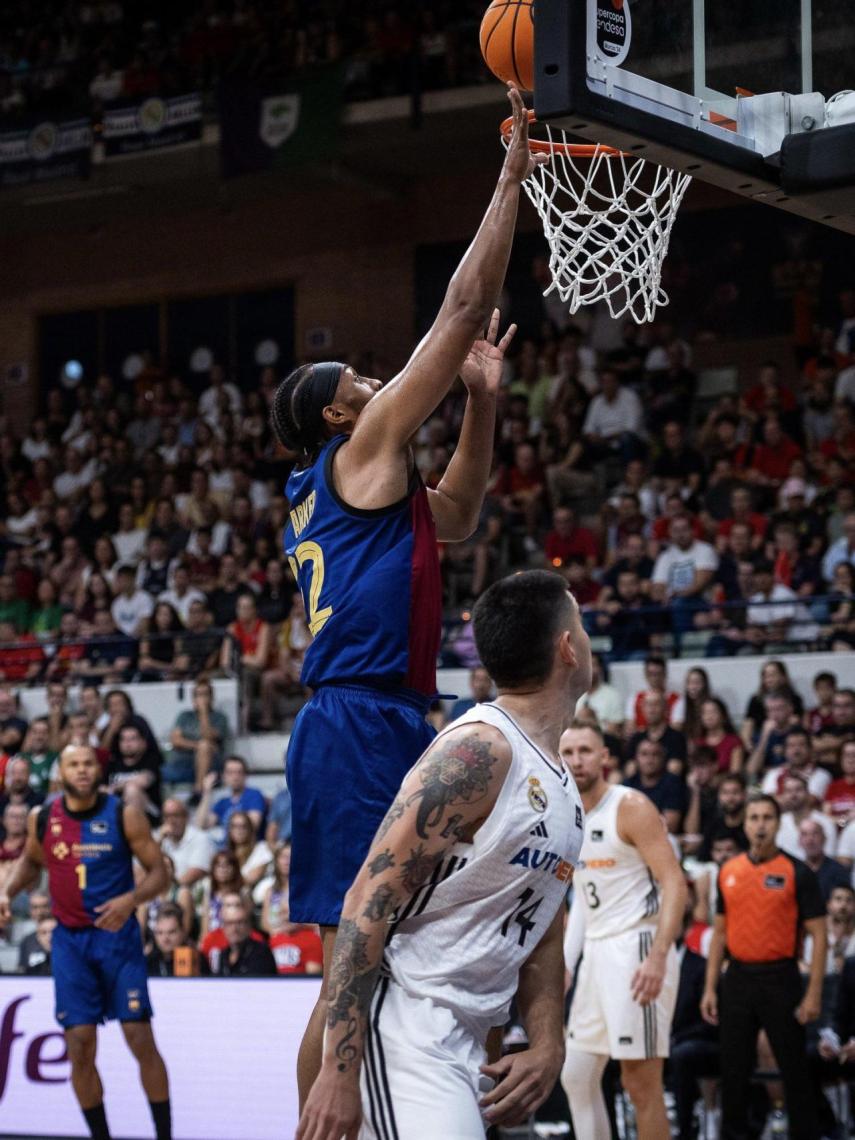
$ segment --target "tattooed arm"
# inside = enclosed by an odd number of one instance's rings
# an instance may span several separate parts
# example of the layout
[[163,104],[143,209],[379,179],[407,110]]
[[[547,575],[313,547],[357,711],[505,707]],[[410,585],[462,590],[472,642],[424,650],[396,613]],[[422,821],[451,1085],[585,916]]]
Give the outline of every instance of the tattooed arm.
[[328,1014],[323,1066],[306,1104],[297,1134],[299,1140],[335,1140],[357,1136],[361,1117],[359,1081],[366,1021],[383,954],[390,915],[429,879],[448,851],[459,841],[470,842],[493,808],[511,763],[511,748],[500,731],[486,724],[470,723],[448,732],[431,746],[408,775],[379,830],[361,870],[345,899],[328,980]]

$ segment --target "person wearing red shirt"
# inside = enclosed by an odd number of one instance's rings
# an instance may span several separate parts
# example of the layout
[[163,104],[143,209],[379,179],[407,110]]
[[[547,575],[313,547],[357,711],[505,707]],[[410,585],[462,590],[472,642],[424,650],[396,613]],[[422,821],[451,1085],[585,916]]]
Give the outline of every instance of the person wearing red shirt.
[[837,459],[849,467],[851,473],[851,465],[855,463],[855,422],[850,408],[845,401],[838,401],[833,408],[833,429],[831,437],[823,442],[819,448],[822,458],[827,462],[832,459]]
[[736,467],[745,469],[745,477],[756,483],[778,485],[784,482],[790,474],[790,467],[793,461],[802,457],[802,449],[783,432],[780,419],[777,415],[767,415],[763,422],[762,433],[762,442],[757,444],[744,444],[738,449],[735,461]]
[[9,621],[0,621],[0,679],[6,682],[29,682],[35,680],[41,671],[44,661],[44,653],[40,644],[32,634],[26,633],[17,634],[13,623]]
[[553,515],[553,529],[547,534],[544,545],[545,554],[549,563],[558,568],[565,565],[573,558],[581,559],[588,571],[592,570],[597,560],[597,544],[593,533],[585,527],[577,525],[574,511],[570,507],[562,506],[556,509]]
[[[228,940],[224,929],[220,926],[205,935],[199,945],[200,952],[204,955],[211,970],[215,970],[218,959],[228,947]],[[237,913],[246,914],[246,905],[242,896],[236,892],[227,892],[222,897],[221,904],[221,919],[225,918],[227,912],[231,915]],[[265,942],[264,936],[255,930],[251,930],[249,937],[257,942]]]
[[[657,543],[665,544],[669,542],[669,533],[671,523],[676,516],[686,514],[686,506],[681,495],[675,492],[665,496],[664,507],[664,514],[660,516],[652,523],[652,537]],[[703,541],[706,537],[702,526],[698,518],[693,515],[688,515],[691,525],[693,537]]]
[[241,683],[241,711],[243,731],[247,731],[253,699],[259,694],[263,670],[268,666],[271,656],[271,626],[258,616],[255,598],[251,593],[244,593],[238,597],[236,606],[237,614],[236,620],[227,627],[227,636],[222,643],[220,667],[227,672],[236,668]]
[[269,945],[275,959],[278,975],[320,975],[323,971],[323,959],[322,944],[317,926],[305,924],[285,922],[280,924],[279,929],[271,936]]
[[809,709],[805,714],[805,725],[813,735],[821,735],[823,730],[833,724],[833,699],[837,686],[837,679],[834,673],[824,671],[815,675],[812,685],[817,701],[816,707]]
[[652,655],[647,657],[644,663],[644,675],[647,687],[630,698],[627,707],[627,720],[640,732],[648,727],[644,709],[644,699],[650,691],[659,692],[665,699],[669,723],[674,707],[680,698],[678,693],[667,689],[667,666],[664,656]]
[[528,443],[522,443],[516,446],[514,463],[502,471],[492,491],[500,499],[504,510],[513,517],[521,518],[524,522],[526,530],[525,542],[527,553],[535,553],[538,548],[535,538],[545,494],[545,481],[534,447]]
[[744,398],[745,406],[757,416],[762,416],[770,412],[792,413],[797,409],[797,401],[791,389],[782,383],[778,365],[773,362],[766,362],[761,368],[758,380],[748,391]]
[[742,523],[748,526],[752,532],[752,548],[757,549],[761,544],[767,529],[768,519],[764,515],[752,510],[752,498],[750,490],[746,487],[736,487],[731,491],[730,500],[731,516],[723,520],[718,524],[716,547],[721,554],[726,548],[727,540],[733,527],[737,523]]
[[708,697],[702,704],[700,710],[701,725],[703,734],[696,743],[712,748],[716,752],[718,773],[741,771],[744,758],[744,749],[740,738],[735,731],[726,707],[722,701],[714,697]]
[[829,784],[823,799],[823,808],[834,820],[841,829],[855,817],[855,740],[848,740],[842,745],[840,762],[843,775]]

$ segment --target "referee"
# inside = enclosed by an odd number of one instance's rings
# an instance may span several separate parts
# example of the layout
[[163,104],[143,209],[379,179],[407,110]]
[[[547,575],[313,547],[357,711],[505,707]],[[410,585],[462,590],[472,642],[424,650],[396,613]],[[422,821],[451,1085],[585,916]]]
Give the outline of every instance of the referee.
[[[819,1140],[817,1116],[806,1056],[805,1025],[819,1017],[827,941],[824,903],[816,875],[803,863],[778,849],[776,842],[781,810],[773,797],[757,793],[748,798],[744,827],[750,850],[725,862],[719,872],[717,914],[709,953],[701,1012],[707,1022],[720,1025],[722,1104],[722,1140],[746,1140],[751,1075],[755,1070],[758,1030],[765,1029],[783,1078],[791,1140]],[[814,938],[810,974],[804,998],[797,962],[802,928]],[[723,976],[719,1001],[717,989],[726,950],[731,963]]]

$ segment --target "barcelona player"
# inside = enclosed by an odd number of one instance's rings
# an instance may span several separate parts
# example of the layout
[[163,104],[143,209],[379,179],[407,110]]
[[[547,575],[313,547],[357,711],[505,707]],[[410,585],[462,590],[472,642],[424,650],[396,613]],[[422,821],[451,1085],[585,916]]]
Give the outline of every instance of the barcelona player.
[[[390,804],[391,793],[433,738],[424,716],[436,691],[435,667],[441,632],[441,584],[436,542],[467,539],[477,524],[492,460],[497,396],[504,354],[514,329],[497,342],[499,315],[493,308],[504,279],[513,238],[522,183],[539,160],[529,152],[527,114],[518,91],[512,86],[513,132],[495,192],[479,230],[453,277],[435,322],[401,372],[385,386],[338,362],[299,367],[278,386],[272,406],[272,423],[278,439],[299,457],[286,489],[290,510],[284,543],[302,593],[314,641],[306,653],[301,681],[315,692],[297,718],[288,748],[287,775],[293,801],[292,866],[289,903],[292,921],[322,925],[326,977],[344,897]],[[469,394],[457,449],[437,489],[428,491],[420,482],[410,446],[411,439],[461,375]],[[297,1069],[302,1103],[320,1067],[326,994],[322,992],[302,1045]]]
[[[74,1090],[94,1140],[110,1140],[101,1082],[95,1063],[97,1025],[109,1019],[119,1019],[128,1045],[139,1065],[141,1082],[150,1104],[157,1140],[171,1140],[171,1116],[167,1071],[154,1041],[140,929],[135,916],[138,905],[159,895],[167,885],[167,869],[142,812],[99,790],[101,769],[93,749],[87,746],[68,746],[59,757],[63,796],[29,814],[27,843],[0,896],[0,922],[10,920],[10,899],[36,881],[43,867],[47,869],[53,913],[58,923],[52,938],[52,965],[55,982],[56,1016],[64,1031]],[[145,874],[135,888],[132,864],[135,857]]]

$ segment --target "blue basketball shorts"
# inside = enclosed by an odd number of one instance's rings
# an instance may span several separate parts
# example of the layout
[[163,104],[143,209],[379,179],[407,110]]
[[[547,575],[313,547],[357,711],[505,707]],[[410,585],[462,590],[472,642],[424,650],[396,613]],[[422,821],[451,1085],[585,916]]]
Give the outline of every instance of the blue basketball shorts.
[[375,835],[404,778],[436,735],[425,719],[428,706],[427,698],[361,686],[321,686],[298,714],[287,750],[287,777],[293,808],[291,872],[289,882],[289,906],[291,921],[335,926],[339,923],[343,899],[365,859]]
[[93,927],[72,928],[57,924],[52,937],[51,960],[55,986],[55,1017],[64,1030],[79,1025],[97,1025],[109,1020],[130,1021],[148,1021],[153,1014],[147,987],[147,973],[139,926],[133,915],[117,933]]

